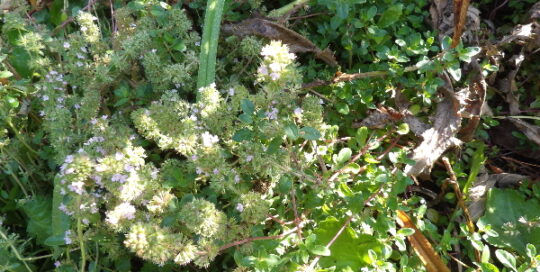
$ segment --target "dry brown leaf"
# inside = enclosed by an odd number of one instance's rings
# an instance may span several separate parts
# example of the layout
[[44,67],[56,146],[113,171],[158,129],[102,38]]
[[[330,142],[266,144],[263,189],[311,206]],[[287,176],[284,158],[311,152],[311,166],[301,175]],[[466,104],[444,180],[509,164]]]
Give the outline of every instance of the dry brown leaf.
[[516,185],[519,182],[527,178],[527,176],[506,173],[490,175],[486,173],[482,173],[477,177],[475,181],[471,187],[468,191],[468,202],[467,204],[470,216],[471,216],[472,220],[477,221],[484,213],[485,209],[486,195],[489,190],[497,185],[501,187],[509,186],[507,185],[510,184]]
[[[412,159],[417,163],[414,165],[407,165],[405,168],[405,174],[413,176],[417,176],[425,171],[429,172],[432,166],[439,157],[449,148],[453,146],[457,146],[461,144],[460,140],[454,137],[460,127],[461,119],[457,112],[459,108],[459,102],[453,92],[449,90],[443,91],[445,98],[437,106],[433,127],[427,130],[422,134],[423,140],[418,147],[415,148],[413,152]],[[442,89],[447,89],[443,87]]]
[[400,210],[397,210],[398,219],[397,221],[400,226],[404,228],[409,228],[414,229],[415,233],[412,235],[407,237],[413,248],[423,263],[426,268],[428,272],[450,272],[449,268],[446,266],[437,253],[433,248],[431,244],[427,239],[415,225],[406,213]]
[[517,128],[527,136],[527,138],[538,145],[540,145],[540,127],[530,124],[520,119],[515,118],[511,117],[506,118],[511,121]]
[[264,37],[273,40],[279,40],[288,45],[292,53],[299,53],[310,52],[314,54],[316,58],[320,59],[328,64],[332,66],[339,66],[333,54],[329,49],[321,50],[309,40],[300,34],[281,25],[261,18],[250,18],[235,24],[227,24],[223,25],[223,32],[243,37],[249,35],[254,35]]

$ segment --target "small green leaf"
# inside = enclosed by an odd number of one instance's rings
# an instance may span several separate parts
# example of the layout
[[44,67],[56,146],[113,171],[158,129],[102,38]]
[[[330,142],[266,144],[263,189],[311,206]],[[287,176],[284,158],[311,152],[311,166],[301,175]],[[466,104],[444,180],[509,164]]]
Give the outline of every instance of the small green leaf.
[[330,256],[331,254],[331,252],[329,248],[325,246],[321,245],[316,245],[310,248],[309,247],[309,251],[313,254],[323,256]]
[[183,40],[180,40],[176,42],[171,48],[180,52],[184,52],[187,48]]
[[350,110],[348,104],[342,102],[338,102],[336,105],[336,108],[338,112],[344,115],[350,114],[349,113]]
[[345,166],[342,170],[343,173],[347,173],[358,174],[361,169],[361,168],[358,164],[354,163],[349,163],[349,164]]
[[496,255],[498,260],[505,266],[515,271],[517,271],[516,266],[516,260],[514,256],[510,253],[504,250],[500,249],[499,249],[495,251],[495,255]]
[[244,113],[248,115],[252,115],[253,114],[255,110],[255,106],[254,105],[250,100],[246,99],[242,99],[241,102],[241,107]]
[[232,138],[235,141],[240,142],[250,140],[253,136],[253,132],[250,130],[246,128],[243,128],[235,133]]
[[445,36],[442,41],[442,49],[445,51],[449,50],[451,48],[452,40],[450,37],[446,36]]
[[10,71],[4,70],[6,71],[0,71],[0,78],[8,78],[12,76],[13,75]]
[[342,164],[346,162],[351,158],[352,154],[352,150],[349,148],[344,148],[340,150],[338,154],[334,156],[334,162],[337,164]]
[[361,147],[365,146],[368,136],[369,131],[367,127],[360,127],[357,131],[356,136],[357,137],[355,137],[359,145],[359,147]]
[[481,49],[480,47],[469,47],[462,50],[459,55],[459,59],[469,64],[473,56],[478,55],[476,54],[480,53]]
[[401,135],[405,135],[405,134],[409,133],[410,130],[408,125],[407,123],[403,123],[399,125],[397,129],[397,133]]
[[13,108],[17,108],[19,106],[19,102],[18,99],[17,99],[13,97],[8,95],[8,96],[5,97],[5,101]]
[[535,246],[529,243],[529,244],[526,245],[526,252],[528,257],[531,258],[531,259],[536,257],[537,251]]
[[458,81],[460,80],[462,75],[461,73],[461,69],[459,63],[456,63],[447,68],[447,70],[449,73],[454,79],[454,80]]
[[300,129],[300,136],[305,139],[308,140],[318,140],[321,136],[320,132],[314,128],[310,127],[302,127],[304,128]]
[[405,236],[409,236],[415,233],[415,230],[411,228],[402,228],[398,230],[397,234],[400,235]]

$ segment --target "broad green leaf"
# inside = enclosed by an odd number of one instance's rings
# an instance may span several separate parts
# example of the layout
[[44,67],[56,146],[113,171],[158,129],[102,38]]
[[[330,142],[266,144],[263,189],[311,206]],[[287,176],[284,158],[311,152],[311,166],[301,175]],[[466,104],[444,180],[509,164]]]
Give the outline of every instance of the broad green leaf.
[[[346,227],[345,229],[332,245],[329,249],[332,254],[329,256],[322,256],[319,262],[322,268],[327,268],[335,266],[337,271],[348,266],[356,271],[368,264],[370,262],[368,254],[368,250],[373,250],[379,255],[382,251],[382,244],[379,243],[376,238],[370,235],[362,234],[357,233],[352,227]],[[318,227],[313,231],[317,235],[318,241],[322,244],[327,244],[334,236],[343,225],[343,221],[340,221],[333,217],[331,217],[321,222],[320,221]]]
[[379,20],[377,24],[380,28],[385,28],[391,25],[400,19],[400,17],[402,13],[403,8],[403,4],[396,4],[389,7],[384,11]]
[[284,128],[286,136],[292,140],[296,140],[300,137],[300,133],[298,127],[294,124],[290,123],[292,124],[289,124]]
[[357,174],[361,169],[360,165],[359,165],[356,163],[350,163],[343,167],[341,171],[344,173],[348,173]]
[[505,266],[515,271],[517,271],[516,266],[516,260],[514,256],[510,253],[504,250],[500,249],[499,249],[495,251],[495,254],[498,260]]
[[268,145],[268,147],[266,153],[269,154],[273,154],[277,152],[282,143],[282,138],[280,137],[275,137]]
[[489,224],[492,229],[498,233],[498,236],[488,236],[484,238],[491,244],[498,247],[517,251],[522,255],[526,255],[526,247],[528,243],[538,247],[540,246],[540,228],[537,227],[535,222],[540,218],[540,205],[539,200],[535,198],[526,200],[524,194],[514,189],[502,189],[492,188],[487,195],[486,207],[484,216],[480,218],[477,224],[482,229],[486,229]]
[[19,106],[19,102],[18,99],[15,98],[11,96],[7,95],[6,97],[5,95],[5,101],[13,108],[17,108]]
[[25,201],[22,206],[24,212],[28,218],[27,223],[27,232],[33,236],[36,237],[36,241],[41,244],[52,234],[51,223],[51,213],[52,199],[49,197],[40,196],[38,195],[29,200]]
[[250,130],[246,128],[243,128],[235,133],[232,138],[234,141],[239,142],[250,140],[253,136],[253,132]]
[[255,110],[255,106],[254,105],[250,100],[246,99],[242,99],[241,102],[241,107],[244,113],[248,115],[252,115],[253,114]]
[[308,140],[318,140],[321,136],[320,132],[314,128],[310,127],[302,127],[304,128],[300,129],[300,136],[305,139]]
[[71,222],[70,217],[63,212],[59,209],[60,204],[62,204],[64,200],[64,196],[60,192],[61,188],[60,179],[56,178],[54,182],[53,198],[52,205],[51,210],[52,208],[52,221],[51,225],[52,229],[52,236],[47,239],[47,241],[52,240],[50,241],[57,242],[57,237],[62,237],[62,243],[63,239],[65,233],[70,227]]

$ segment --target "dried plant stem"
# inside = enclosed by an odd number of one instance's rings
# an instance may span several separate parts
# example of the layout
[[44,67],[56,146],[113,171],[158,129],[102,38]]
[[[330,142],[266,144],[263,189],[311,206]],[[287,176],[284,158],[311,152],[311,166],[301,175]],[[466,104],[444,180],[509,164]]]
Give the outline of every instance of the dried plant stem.
[[297,227],[294,227],[294,228],[282,234],[278,235],[271,236],[253,237],[248,238],[230,243],[223,246],[219,248],[220,252],[227,249],[231,247],[237,246],[254,241],[261,240],[267,240],[280,239],[285,237],[297,231]]

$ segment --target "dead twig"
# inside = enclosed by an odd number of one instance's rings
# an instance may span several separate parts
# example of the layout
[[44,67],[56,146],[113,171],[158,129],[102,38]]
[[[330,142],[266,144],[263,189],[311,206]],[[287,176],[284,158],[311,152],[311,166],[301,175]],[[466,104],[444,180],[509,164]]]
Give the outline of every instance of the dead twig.
[[[472,234],[475,232],[475,226],[472,220],[472,218],[466,205],[465,206],[464,197],[459,187],[455,173],[447,157],[442,157],[442,160],[450,176],[448,181],[452,185],[458,201],[458,205],[463,211],[469,232]],[[475,249],[475,253],[476,261],[481,262],[481,255],[479,251]]]
[[263,240],[267,240],[280,239],[285,237],[297,231],[296,227],[282,234],[278,235],[270,236],[252,237],[237,241],[227,244],[221,247],[220,247],[218,251],[220,252],[227,249],[231,247],[237,246],[254,241]]

